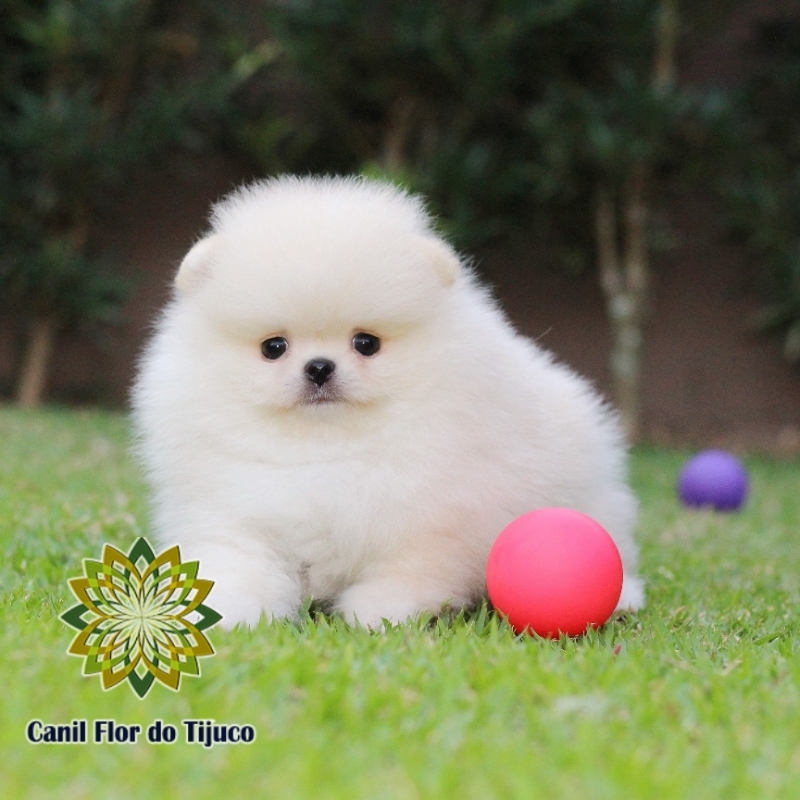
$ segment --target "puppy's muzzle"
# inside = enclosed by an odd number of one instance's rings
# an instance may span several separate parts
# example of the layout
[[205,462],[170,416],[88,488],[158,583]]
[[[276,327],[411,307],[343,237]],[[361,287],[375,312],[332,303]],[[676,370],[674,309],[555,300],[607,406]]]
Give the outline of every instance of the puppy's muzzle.
[[304,369],[307,378],[318,387],[322,387],[331,377],[335,369],[335,363],[329,359],[320,358],[314,359],[307,362]]

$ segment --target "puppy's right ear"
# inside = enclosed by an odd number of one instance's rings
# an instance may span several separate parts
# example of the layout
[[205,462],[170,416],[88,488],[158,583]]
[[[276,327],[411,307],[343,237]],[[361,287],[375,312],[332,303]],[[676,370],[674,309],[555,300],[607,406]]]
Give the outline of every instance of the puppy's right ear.
[[175,286],[181,293],[189,293],[199,286],[210,276],[214,252],[218,244],[218,238],[216,234],[202,239],[193,246],[184,258],[174,279]]
[[426,236],[422,241],[422,246],[431,264],[439,278],[443,286],[448,287],[453,285],[461,267],[459,259],[452,247],[443,239]]

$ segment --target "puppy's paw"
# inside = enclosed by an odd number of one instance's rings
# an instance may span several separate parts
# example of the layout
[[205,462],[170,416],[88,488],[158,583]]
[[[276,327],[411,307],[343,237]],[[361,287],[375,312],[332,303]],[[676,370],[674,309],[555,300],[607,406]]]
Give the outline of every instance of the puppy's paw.
[[207,604],[223,616],[219,624],[222,629],[231,629],[239,623],[251,627],[257,625],[263,615],[269,620],[286,618],[295,619],[299,616],[300,596],[299,582],[288,575],[281,564],[268,554],[243,551],[231,547],[211,544],[196,544],[184,548],[187,552],[187,558],[200,560],[200,575],[213,581],[213,586],[208,596]]
[[221,629],[229,630],[240,624],[250,627],[256,626],[263,612],[260,603],[253,598],[249,598],[233,592],[227,592],[216,585],[209,596],[209,602],[216,611],[222,615],[222,619],[219,624]]
[[381,582],[372,582],[352,585],[342,593],[335,605],[335,609],[341,612],[348,624],[367,628],[371,630],[380,631],[385,630],[385,621],[394,624],[407,623],[422,614],[438,610],[438,604],[433,608],[413,597],[410,588]]
[[280,601],[273,598],[267,598],[257,594],[247,594],[226,584],[230,582],[224,581],[220,584],[216,583],[209,596],[208,601],[212,608],[223,616],[218,626],[225,630],[229,630],[240,624],[249,627],[255,627],[263,615],[270,621],[281,619],[296,619],[298,615],[298,604],[288,601]]
[[620,598],[617,606],[617,610],[622,611],[637,611],[643,607],[645,602],[645,596],[644,583],[641,577],[625,575],[623,578],[623,583]]

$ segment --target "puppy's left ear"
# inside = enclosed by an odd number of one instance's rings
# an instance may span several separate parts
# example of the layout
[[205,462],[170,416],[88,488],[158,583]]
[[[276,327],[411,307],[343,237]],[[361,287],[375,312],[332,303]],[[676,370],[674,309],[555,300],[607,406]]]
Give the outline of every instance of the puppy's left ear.
[[444,286],[448,287],[453,285],[460,270],[461,266],[459,258],[450,245],[440,239],[432,237],[425,237],[421,243],[424,251],[430,263]]

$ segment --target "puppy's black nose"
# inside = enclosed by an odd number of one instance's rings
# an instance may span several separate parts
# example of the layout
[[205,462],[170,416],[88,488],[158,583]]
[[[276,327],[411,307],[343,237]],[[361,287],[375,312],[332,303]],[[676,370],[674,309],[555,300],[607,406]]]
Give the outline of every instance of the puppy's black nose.
[[310,360],[305,366],[305,372],[308,378],[319,387],[326,383],[335,370],[335,363],[329,359],[319,358]]

